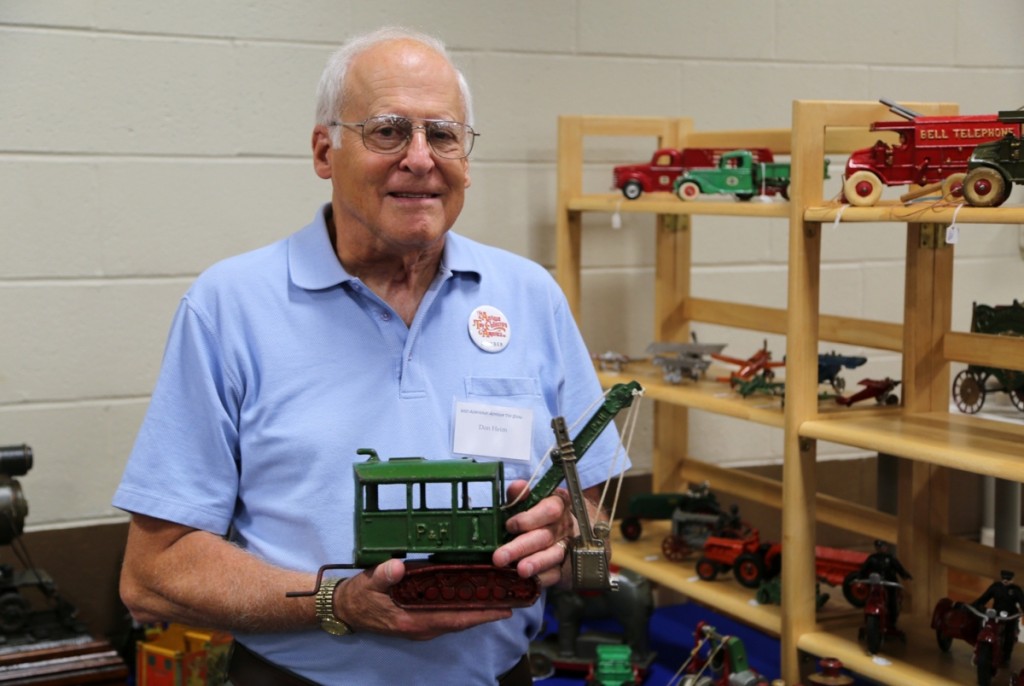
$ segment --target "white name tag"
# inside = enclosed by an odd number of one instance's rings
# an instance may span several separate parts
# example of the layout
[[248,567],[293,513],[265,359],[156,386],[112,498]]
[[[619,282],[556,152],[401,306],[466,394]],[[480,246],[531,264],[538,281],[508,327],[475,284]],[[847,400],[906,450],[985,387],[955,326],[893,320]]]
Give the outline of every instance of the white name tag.
[[454,438],[453,452],[457,455],[477,456],[512,461],[529,462],[532,448],[533,413],[531,409],[461,402],[457,402],[455,407]]

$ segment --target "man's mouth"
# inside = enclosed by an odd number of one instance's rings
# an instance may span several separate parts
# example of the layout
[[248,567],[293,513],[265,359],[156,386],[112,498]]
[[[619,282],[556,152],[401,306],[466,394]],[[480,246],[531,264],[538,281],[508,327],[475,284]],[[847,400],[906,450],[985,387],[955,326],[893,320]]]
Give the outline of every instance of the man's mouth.
[[438,197],[438,194],[432,193],[411,193],[393,192],[389,194],[394,197],[406,199],[429,199]]

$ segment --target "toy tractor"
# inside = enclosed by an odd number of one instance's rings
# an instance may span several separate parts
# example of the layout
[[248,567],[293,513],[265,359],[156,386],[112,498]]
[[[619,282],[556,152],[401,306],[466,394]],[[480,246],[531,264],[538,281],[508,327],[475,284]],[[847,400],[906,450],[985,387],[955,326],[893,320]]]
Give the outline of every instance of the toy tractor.
[[763,580],[776,576],[781,568],[781,543],[761,544],[758,529],[752,529],[742,538],[710,537],[705,541],[702,556],[696,561],[696,571],[700,579],[707,581],[713,580],[721,573],[732,571],[738,582],[747,588],[756,589]]
[[626,540],[633,541],[638,540],[642,533],[642,519],[662,520],[674,518],[675,513],[702,515],[711,515],[716,518],[724,513],[707,481],[690,487],[687,491],[678,493],[656,493],[640,494],[631,498],[628,504],[628,514],[621,520],[620,531]]

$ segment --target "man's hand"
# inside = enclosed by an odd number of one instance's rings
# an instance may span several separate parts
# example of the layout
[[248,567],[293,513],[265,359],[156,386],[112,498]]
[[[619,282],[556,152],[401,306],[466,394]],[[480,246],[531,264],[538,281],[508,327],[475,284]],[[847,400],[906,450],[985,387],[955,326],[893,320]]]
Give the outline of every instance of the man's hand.
[[444,634],[463,630],[485,623],[511,618],[512,611],[507,609],[485,610],[406,610],[394,604],[388,591],[405,576],[405,564],[402,560],[392,559],[347,579],[338,585],[335,592],[335,615],[351,626],[356,633],[369,632],[415,640],[428,640]]
[[[557,489],[554,494],[540,501],[533,507],[512,517],[507,524],[508,531],[517,537],[496,550],[492,559],[496,566],[507,566],[514,563],[521,578],[537,576],[543,587],[553,586],[563,580],[563,569],[567,562],[568,540],[580,534],[578,524],[571,511],[569,493],[563,489]],[[508,485],[508,500],[526,496],[526,482],[519,480]],[[568,579],[570,575],[566,573],[564,577]]]

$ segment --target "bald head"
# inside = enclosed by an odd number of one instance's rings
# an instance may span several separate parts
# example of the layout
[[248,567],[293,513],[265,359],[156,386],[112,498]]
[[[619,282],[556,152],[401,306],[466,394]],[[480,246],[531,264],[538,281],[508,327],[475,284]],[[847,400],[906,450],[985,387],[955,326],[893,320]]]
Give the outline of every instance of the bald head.
[[[426,60],[435,59],[434,66],[441,65],[452,73],[462,102],[463,112],[460,120],[472,125],[474,119],[470,90],[462,73],[455,68],[443,42],[432,36],[400,27],[386,27],[351,39],[344,44],[328,59],[318,85],[316,100],[316,124],[327,126],[339,117],[346,107],[348,98],[359,91],[349,79],[350,73],[358,58],[374,50],[375,69],[381,69],[380,55],[395,52],[401,53],[400,59],[409,61],[411,66],[425,64]],[[413,47],[418,49],[394,50],[399,46]]]

